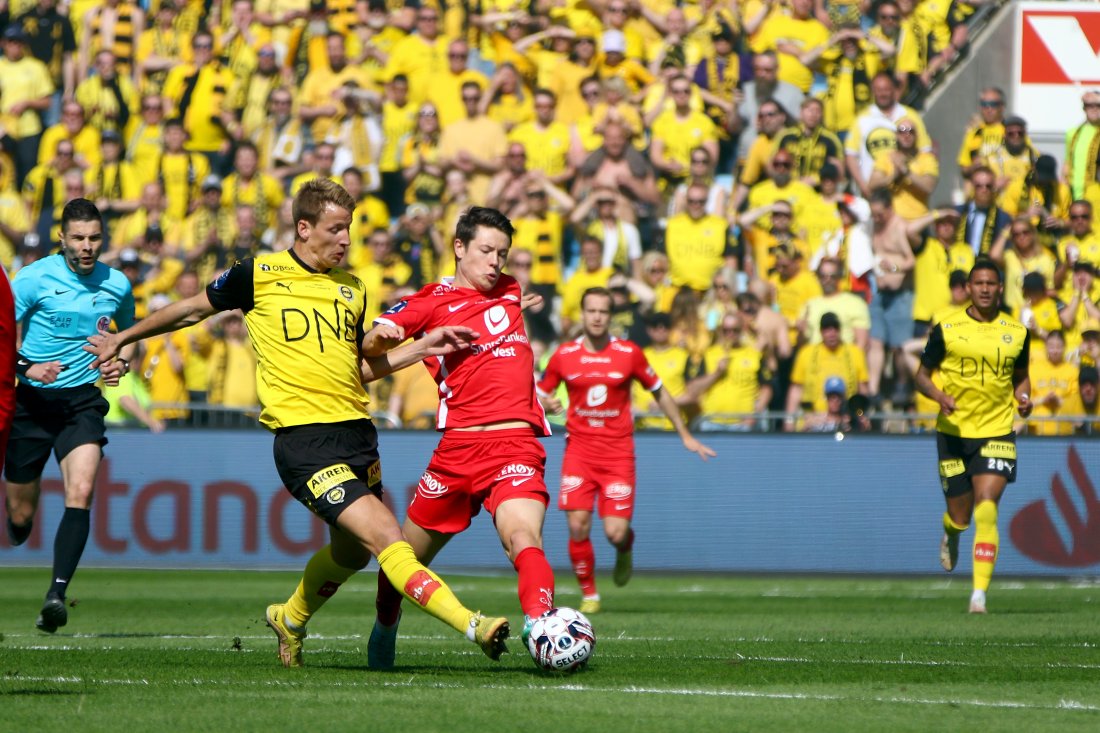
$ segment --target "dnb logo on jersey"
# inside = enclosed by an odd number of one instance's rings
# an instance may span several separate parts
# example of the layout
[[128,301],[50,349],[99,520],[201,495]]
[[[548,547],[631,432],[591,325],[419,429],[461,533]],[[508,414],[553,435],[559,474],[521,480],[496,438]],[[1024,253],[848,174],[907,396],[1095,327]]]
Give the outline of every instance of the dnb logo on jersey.
[[487,329],[491,335],[496,336],[507,330],[510,324],[510,319],[503,305],[494,305],[484,314],[484,321]]

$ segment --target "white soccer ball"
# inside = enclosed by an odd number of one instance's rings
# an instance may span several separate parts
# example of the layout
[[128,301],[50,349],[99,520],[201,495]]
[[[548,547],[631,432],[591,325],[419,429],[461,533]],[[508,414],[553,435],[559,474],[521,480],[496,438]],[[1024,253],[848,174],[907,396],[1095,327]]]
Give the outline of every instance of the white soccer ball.
[[541,668],[562,673],[575,671],[586,666],[593,653],[596,641],[592,626],[588,619],[578,611],[570,608],[562,607],[552,609],[541,616],[534,621],[528,637],[528,648],[535,663]]

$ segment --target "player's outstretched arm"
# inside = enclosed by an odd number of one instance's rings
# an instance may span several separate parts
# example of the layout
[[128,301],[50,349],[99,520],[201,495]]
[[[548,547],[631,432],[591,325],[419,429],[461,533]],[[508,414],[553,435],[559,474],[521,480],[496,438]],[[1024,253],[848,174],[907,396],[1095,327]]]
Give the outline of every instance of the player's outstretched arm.
[[95,369],[115,358],[122,347],[149,337],[178,330],[200,322],[217,311],[210,301],[205,290],[189,298],[176,302],[156,312],[125,330],[117,333],[102,331],[97,335],[88,337],[89,345],[84,346],[85,350],[97,356],[89,368]]
[[662,386],[658,388],[655,396],[658,405],[671,422],[687,450],[696,454],[705,461],[709,458],[716,456],[716,452],[712,449],[699,441],[693,436],[684,423],[679,408],[667,389]]
[[447,326],[433,329],[417,339],[377,356],[364,356],[360,365],[361,377],[364,383],[380,379],[394,372],[420,362],[427,357],[445,355],[470,347],[480,334],[472,329],[461,326]]
[[379,324],[372,327],[365,335],[361,344],[361,353],[367,358],[380,356],[399,346],[407,338],[402,327],[389,324]]

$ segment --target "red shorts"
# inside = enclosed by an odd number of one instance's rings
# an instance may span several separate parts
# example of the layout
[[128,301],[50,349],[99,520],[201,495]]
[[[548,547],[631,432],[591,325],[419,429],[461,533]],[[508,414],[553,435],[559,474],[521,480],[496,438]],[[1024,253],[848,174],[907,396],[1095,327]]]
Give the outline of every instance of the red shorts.
[[541,443],[529,427],[489,431],[446,431],[420,481],[408,510],[408,518],[422,528],[448,534],[455,534],[465,530],[484,506],[492,516],[500,504],[508,499],[531,498],[548,505],[549,497],[544,480],[546,453]]
[[577,450],[572,452],[567,446],[563,460],[558,508],[567,511],[575,510],[592,511],[595,504],[601,517],[612,516],[631,518],[633,513],[635,498],[636,472],[634,459],[583,459]]

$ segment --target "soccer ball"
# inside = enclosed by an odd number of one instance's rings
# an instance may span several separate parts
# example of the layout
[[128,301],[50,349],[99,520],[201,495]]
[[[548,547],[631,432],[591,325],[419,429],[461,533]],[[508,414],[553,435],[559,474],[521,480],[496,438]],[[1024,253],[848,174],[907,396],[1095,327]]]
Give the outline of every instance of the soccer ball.
[[530,653],[536,665],[547,670],[565,673],[584,668],[593,653],[596,641],[592,626],[588,619],[578,611],[570,608],[562,607],[552,609],[533,621],[527,642]]

